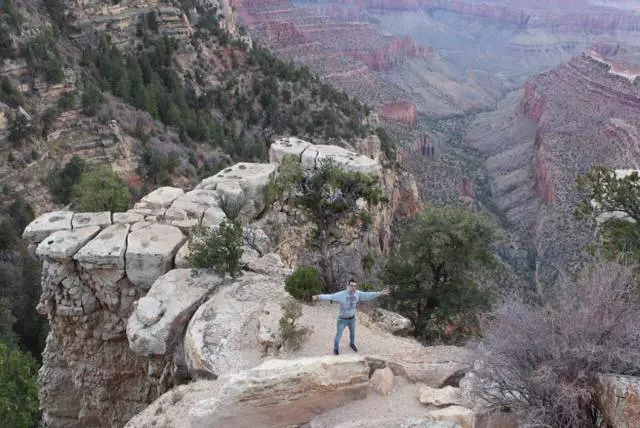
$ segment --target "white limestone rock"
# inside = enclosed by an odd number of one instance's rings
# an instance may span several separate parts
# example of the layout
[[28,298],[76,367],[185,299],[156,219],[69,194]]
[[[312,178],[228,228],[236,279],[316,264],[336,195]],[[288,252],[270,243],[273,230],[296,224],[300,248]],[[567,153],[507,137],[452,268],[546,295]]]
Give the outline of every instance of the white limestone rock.
[[188,268],[189,264],[187,260],[187,257],[189,253],[188,247],[189,245],[188,239],[180,248],[177,252],[175,257],[174,264],[176,269]]
[[426,405],[434,405],[438,407],[453,405],[458,405],[463,406],[467,405],[461,393],[460,388],[450,386],[446,386],[442,388],[434,388],[424,385],[420,387],[419,394],[419,402]]
[[185,242],[186,238],[179,229],[173,226],[161,224],[149,224],[151,225],[133,229],[127,239],[126,262],[126,270],[129,280],[137,286],[144,288],[150,287],[156,279],[168,271],[173,267],[173,259],[180,246]]
[[460,406],[454,405],[429,411],[424,415],[427,418],[439,421],[449,421],[457,423],[462,428],[474,428],[475,413],[473,410]]
[[155,355],[165,355],[173,351],[173,347],[179,340],[186,324],[196,310],[199,304],[205,296],[222,282],[222,278],[208,271],[187,269],[174,269],[161,276],[155,281],[145,297],[140,299],[133,314],[129,317],[126,330],[130,349],[138,355],[146,356]]
[[162,187],[157,189],[145,196],[139,202],[150,207],[157,207],[167,208],[179,197],[184,195],[183,189],[172,187]]
[[172,205],[173,208],[177,208],[185,211],[190,217],[194,218],[201,219],[208,208],[218,206],[218,192],[214,190],[197,189],[186,193],[175,200]]
[[73,259],[79,262],[86,268],[110,268],[120,270],[125,269],[125,254],[127,247],[127,236],[131,225],[124,223],[118,223],[107,227],[100,232],[94,239],[90,241],[75,254]]
[[72,228],[74,229],[86,227],[91,226],[95,226],[104,227],[112,224],[111,219],[111,212],[106,211],[104,212],[91,212],[75,213],[72,219]]
[[[198,308],[187,327],[184,340],[185,359],[190,373],[195,377],[218,376],[229,371],[251,367],[261,360],[263,354],[255,345],[257,337],[247,337],[247,331],[258,333],[258,320],[267,302],[277,302],[286,298],[282,278],[274,278],[252,273],[246,273],[232,283],[218,288],[209,300]],[[253,328],[246,327],[254,324]]]
[[24,239],[31,243],[39,243],[52,233],[61,230],[72,230],[72,220],[74,213],[70,211],[54,211],[42,215],[31,222],[25,229],[22,235]]
[[370,314],[372,321],[378,324],[391,333],[400,336],[405,336],[413,331],[413,326],[411,321],[407,318],[394,312],[383,309],[383,308],[376,307],[372,309]]
[[272,143],[269,149],[269,161],[272,163],[280,163],[285,156],[294,156],[300,159],[302,152],[309,147],[312,146],[312,143],[293,137],[285,137],[277,140]]
[[129,211],[123,213],[117,212],[119,213],[113,213],[113,223],[127,223],[131,224],[144,221],[144,215],[137,213],[133,211],[129,210]]
[[47,257],[55,260],[62,261],[70,258],[82,247],[90,240],[97,235],[100,230],[100,226],[90,226],[81,228],[74,230],[61,230],[53,233],[43,240],[38,246],[36,250],[36,254],[41,257]]
[[246,204],[243,210],[244,214],[251,217],[260,212],[264,209],[264,194],[265,188],[274,176],[277,167],[275,164],[263,163],[246,163],[242,162],[234,165],[221,171],[215,175],[204,180],[196,186],[196,189],[217,190],[221,196],[234,201],[244,200]]
[[301,155],[301,160],[302,164],[305,168],[312,169],[318,167],[322,161],[330,158],[347,170],[354,171],[381,176],[382,170],[382,166],[378,161],[358,153],[350,151],[341,147],[333,145],[312,145],[305,150]]
[[220,225],[223,221],[227,218],[223,210],[217,206],[212,206],[206,210],[203,216],[202,220],[201,225],[207,227],[212,227]]
[[223,384],[219,396],[202,400],[194,405],[189,412],[190,427],[256,427],[271,428],[293,426],[307,423],[317,414],[342,406],[352,400],[364,399],[367,394],[368,375],[369,369],[364,358],[357,356],[331,356],[302,358],[293,360],[270,359],[250,370],[230,374],[218,380]]

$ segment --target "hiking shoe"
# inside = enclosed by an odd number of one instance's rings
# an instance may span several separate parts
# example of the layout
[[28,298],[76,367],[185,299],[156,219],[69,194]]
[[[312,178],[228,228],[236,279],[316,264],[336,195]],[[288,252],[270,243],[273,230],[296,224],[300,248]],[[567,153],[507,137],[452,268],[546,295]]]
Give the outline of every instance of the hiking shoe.
[[333,351],[335,355],[339,355],[339,350],[338,349],[334,349]]
[[358,352],[358,349],[355,344],[350,344],[351,349],[355,352]]

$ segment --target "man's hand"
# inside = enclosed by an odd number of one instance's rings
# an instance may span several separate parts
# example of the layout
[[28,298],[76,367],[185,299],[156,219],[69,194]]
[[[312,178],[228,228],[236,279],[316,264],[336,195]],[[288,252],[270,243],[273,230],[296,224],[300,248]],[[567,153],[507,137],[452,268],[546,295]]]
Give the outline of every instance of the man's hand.
[[389,295],[390,293],[390,291],[388,287],[385,287],[382,291],[383,294],[385,295]]
[[319,295],[313,295],[312,297],[312,301],[315,301],[319,299]]

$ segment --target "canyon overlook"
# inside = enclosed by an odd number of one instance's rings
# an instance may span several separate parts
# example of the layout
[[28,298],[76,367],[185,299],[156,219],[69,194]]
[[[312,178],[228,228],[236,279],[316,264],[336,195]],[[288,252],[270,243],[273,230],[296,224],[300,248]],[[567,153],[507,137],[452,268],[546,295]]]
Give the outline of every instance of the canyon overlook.
[[[281,311],[279,303],[287,299],[283,280],[291,271],[275,251],[273,239],[259,227],[266,223],[264,189],[276,172],[277,162],[287,155],[297,156],[305,168],[313,168],[320,159],[331,157],[348,169],[381,175],[382,185],[390,185],[378,160],[335,146],[314,145],[294,138],[285,138],[272,143],[270,151],[271,164],[238,163],[205,180],[186,194],[181,188],[162,187],[145,196],[127,212],[76,213],[69,211],[54,211],[40,216],[27,226],[23,234],[31,251],[43,260],[42,293],[37,309],[50,320],[50,328],[40,372],[40,396],[46,422],[52,426],[121,426],[171,388],[187,379],[212,379],[256,366],[267,357],[279,354],[281,345],[277,326]],[[208,271],[188,269],[185,259],[188,253],[187,235],[191,227],[198,224],[215,228],[226,216],[219,203],[219,195],[249,201],[240,214],[248,223],[244,232],[246,273],[235,280],[222,278]],[[457,363],[440,363],[416,342],[390,336],[390,347],[376,348],[376,337],[407,331],[408,321],[397,315],[378,310],[376,317],[363,325],[362,338],[369,337],[370,353],[380,368],[388,361],[397,361],[394,370],[415,381],[439,385],[467,364],[462,351],[444,349]],[[374,229],[362,233],[355,244],[375,250],[384,240],[385,216],[393,215],[393,203],[375,214]],[[333,329],[330,324],[320,337],[310,341],[298,356],[320,356],[326,354],[324,341]],[[280,246],[282,255],[292,254],[303,245],[304,237],[292,224],[288,231],[297,241],[285,250]],[[326,315],[326,308],[307,307],[304,323]],[[346,368],[354,364],[360,369],[374,363],[345,357]],[[272,212],[271,217],[286,217],[286,212]],[[398,199],[389,187],[391,200]]]

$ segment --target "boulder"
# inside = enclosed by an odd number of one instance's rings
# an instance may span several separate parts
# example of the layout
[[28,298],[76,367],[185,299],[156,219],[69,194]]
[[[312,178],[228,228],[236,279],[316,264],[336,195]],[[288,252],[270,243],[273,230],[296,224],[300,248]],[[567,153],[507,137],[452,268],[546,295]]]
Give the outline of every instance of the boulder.
[[285,427],[309,422],[311,418],[319,413],[341,406],[350,401],[365,398],[367,393],[368,375],[369,369],[365,359],[357,356],[326,356],[291,360],[271,359],[252,369],[225,376],[219,395],[199,402],[190,409],[188,418],[192,428],[221,427],[255,427],[268,428]]
[[104,227],[112,224],[111,217],[111,212],[89,212],[77,213],[73,215],[72,222],[72,227],[73,229],[91,226],[95,226]]
[[173,259],[180,246],[185,242],[186,238],[179,229],[173,226],[158,224],[150,224],[150,225],[132,230],[127,239],[126,262],[126,270],[129,280],[137,286],[144,288],[150,287],[156,279],[168,271],[173,267]]
[[421,417],[412,417],[414,418],[402,419],[368,420],[355,422],[343,423],[335,426],[334,428],[462,428],[457,423],[448,421],[434,421],[434,420]]
[[275,253],[266,253],[263,257],[253,258],[249,260],[245,269],[255,273],[272,276],[279,276],[283,277],[292,273],[291,269],[286,268],[279,254]]
[[640,377],[628,376],[610,374],[598,375],[596,387],[598,404],[608,425],[618,428],[640,428]]
[[26,227],[22,235],[24,239],[31,243],[39,243],[52,233],[61,230],[72,230],[72,220],[74,213],[70,211],[53,211],[55,212],[46,213],[35,219]]
[[312,143],[293,137],[285,137],[277,140],[272,143],[269,149],[269,162],[274,163],[280,163],[285,156],[294,156],[300,159],[303,151],[312,145]]
[[393,371],[394,375],[404,377],[411,382],[416,383],[422,383],[433,388],[441,388],[445,386],[457,384],[460,380],[471,368],[471,363],[464,362],[468,358],[467,351],[459,347],[447,347],[447,349],[453,351],[448,358],[453,359],[448,361],[426,361],[419,356],[391,355],[372,355],[366,356],[372,369],[388,367]]
[[434,405],[439,407],[453,405],[458,405],[463,406],[467,404],[463,398],[460,389],[452,386],[446,386],[442,388],[434,388],[424,385],[420,387],[419,394],[419,402],[426,405]]
[[372,321],[378,324],[387,331],[398,336],[405,336],[409,334],[413,331],[413,326],[411,321],[402,315],[375,306],[371,311],[370,314]]
[[276,355],[282,344],[282,339],[279,330],[279,321],[283,315],[283,311],[281,307],[274,303],[266,303],[258,319],[259,325],[258,338],[258,342],[262,349],[263,355]]
[[85,267],[89,269],[98,267],[125,270],[125,254],[127,246],[127,236],[131,225],[124,223],[118,223],[107,227],[100,232],[95,238],[90,241],[75,254],[73,258]]
[[[214,378],[228,372],[252,367],[262,359],[263,353],[258,341],[259,327],[259,317],[263,312],[266,303],[276,304],[286,297],[282,280],[253,273],[246,273],[229,284],[218,287],[209,300],[198,308],[187,327],[184,339],[184,350],[187,367],[191,375],[196,378]],[[252,336],[249,332],[255,332]]]
[[99,232],[100,227],[96,226],[91,226],[73,230],[60,230],[51,234],[40,243],[36,250],[36,254],[41,257],[47,257],[55,260],[62,261],[70,258]]
[[384,368],[375,370],[370,380],[370,388],[372,389],[381,395],[388,395],[392,391],[393,387],[394,379],[394,375],[392,371],[388,366]]
[[126,330],[130,349],[138,355],[146,356],[155,355],[166,355],[172,352],[173,346],[179,339],[186,325],[202,300],[212,290],[222,282],[222,278],[208,271],[185,269],[174,269],[161,276],[155,281],[146,295],[140,299],[134,311],[128,320]]

